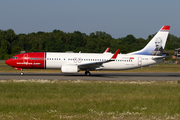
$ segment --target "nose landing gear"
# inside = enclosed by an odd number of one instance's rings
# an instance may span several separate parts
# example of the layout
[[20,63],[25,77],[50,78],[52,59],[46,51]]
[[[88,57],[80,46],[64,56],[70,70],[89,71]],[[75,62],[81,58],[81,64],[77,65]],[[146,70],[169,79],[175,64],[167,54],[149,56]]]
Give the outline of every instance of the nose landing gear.
[[21,71],[20,75],[23,76],[24,75],[23,70],[22,68]]
[[22,72],[19,74],[22,76],[25,74]]

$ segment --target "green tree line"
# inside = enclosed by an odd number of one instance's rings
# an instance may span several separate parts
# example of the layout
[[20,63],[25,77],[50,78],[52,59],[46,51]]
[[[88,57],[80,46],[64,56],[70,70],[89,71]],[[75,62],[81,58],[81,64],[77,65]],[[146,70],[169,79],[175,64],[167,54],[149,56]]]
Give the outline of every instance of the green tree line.
[[[16,54],[20,54],[20,51],[33,52],[62,52],[69,51],[78,52],[80,51],[84,53],[100,53],[104,52],[107,47],[110,47],[110,52],[115,52],[119,48],[121,53],[127,53],[142,49],[149,41],[155,34],[149,35],[147,39],[140,38],[136,38],[132,35],[128,35],[125,37],[120,38],[116,39],[111,36],[111,35],[104,32],[98,31],[94,32],[89,35],[82,33],[78,31],[74,31],[73,33],[68,33],[58,30],[53,30],[53,32],[44,32],[40,31],[36,33],[22,34],[15,34],[14,30],[10,29],[6,30],[0,30],[0,59],[3,60],[7,59],[11,57]],[[169,34],[165,49],[166,50],[173,50],[180,47],[180,38],[177,37],[173,35]]]

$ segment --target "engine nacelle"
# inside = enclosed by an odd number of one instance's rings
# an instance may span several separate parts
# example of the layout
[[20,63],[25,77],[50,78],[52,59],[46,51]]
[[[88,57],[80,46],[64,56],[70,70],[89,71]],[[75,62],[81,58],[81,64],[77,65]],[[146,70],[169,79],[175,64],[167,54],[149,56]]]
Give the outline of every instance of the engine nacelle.
[[79,70],[77,66],[78,65],[62,65],[61,70],[62,73],[77,73]]

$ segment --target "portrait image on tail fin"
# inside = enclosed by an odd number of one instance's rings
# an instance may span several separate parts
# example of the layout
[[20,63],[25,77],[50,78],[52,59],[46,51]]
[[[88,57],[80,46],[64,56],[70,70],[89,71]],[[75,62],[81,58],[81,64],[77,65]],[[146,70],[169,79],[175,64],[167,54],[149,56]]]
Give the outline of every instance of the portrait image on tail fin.
[[154,51],[153,51],[151,55],[156,56],[161,56],[163,52],[162,40],[159,36],[157,39],[156,37],[155,43],[155,47],[156,47]]

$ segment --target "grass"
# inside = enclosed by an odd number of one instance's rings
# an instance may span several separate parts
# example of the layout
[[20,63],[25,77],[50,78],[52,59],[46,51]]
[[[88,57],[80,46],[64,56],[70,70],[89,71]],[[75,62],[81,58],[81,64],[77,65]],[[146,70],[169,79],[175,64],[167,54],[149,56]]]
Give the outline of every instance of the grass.
[[105,119],[168,119],[180,119],[180,85],[178,81],[172,82],[157,82],[153,81],[147,82],[107,81],[74,81],[36,80],[38,81],[31,80],[27,81],[19,80],[12,80],[6,81],[0,80],[0,119],[18,119],[22,120],[27,119],[42,119],[46,120],[53,119],[75,119],[79,120],[90,119],[96,119],[100,120]]

